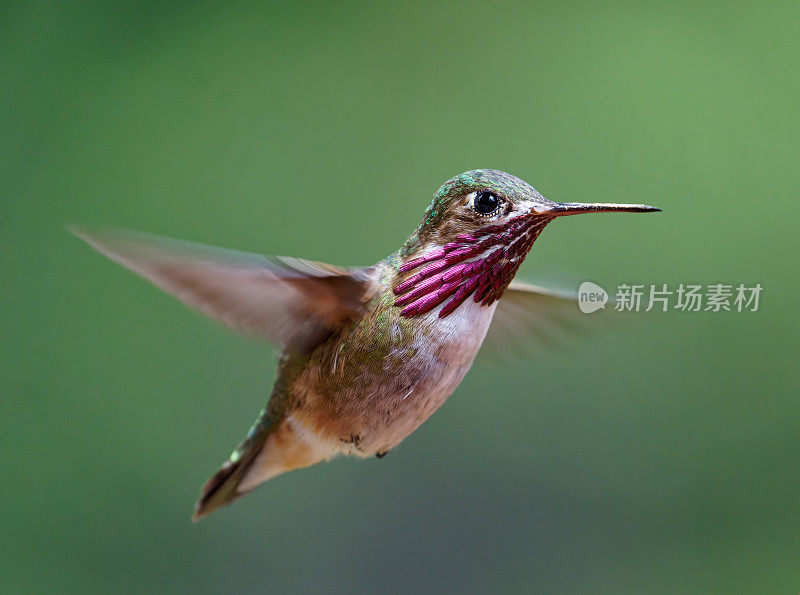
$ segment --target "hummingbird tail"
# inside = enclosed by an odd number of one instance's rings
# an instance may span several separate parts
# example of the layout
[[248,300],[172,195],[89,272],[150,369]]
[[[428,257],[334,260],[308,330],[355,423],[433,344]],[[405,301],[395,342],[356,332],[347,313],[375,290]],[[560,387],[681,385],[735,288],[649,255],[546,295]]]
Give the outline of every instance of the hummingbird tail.
[[264,450],[264,446],[274,426],[266,411],[262,410],[246,437],[222,466],[202,487],[200,497],[195,506],[195,510],[191,521],[196,522],[216,510],[231,503],[252,489],[241,490],[240,485],[258,455]]
[[309,466],[335,456],[337,446],[320,439],[290,415],[275,420],[263,409],[247,436],[219,471],[209,479],[203,487],[192,520],[197,521],[219,508],[232,502],[268,480],[288,471]]

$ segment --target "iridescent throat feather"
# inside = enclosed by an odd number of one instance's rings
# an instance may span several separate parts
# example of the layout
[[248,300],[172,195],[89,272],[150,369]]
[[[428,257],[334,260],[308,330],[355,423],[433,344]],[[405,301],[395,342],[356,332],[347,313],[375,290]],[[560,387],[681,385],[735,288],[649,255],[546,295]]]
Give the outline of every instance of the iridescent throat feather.
[[402,308],[401,315],[411,317],[426,313],[444,303],[438,315],[443,318],[455,311],[471,295],[475,302],[487,306],[500,298],[541,231],[553,218],[533,213],[529,213],[512,219],[502,224],[487,226],[474,232],[459,234],[454,241],[403,264],[399,270],[402,275],[422,266],[420,270],[394,287],[395,305]]

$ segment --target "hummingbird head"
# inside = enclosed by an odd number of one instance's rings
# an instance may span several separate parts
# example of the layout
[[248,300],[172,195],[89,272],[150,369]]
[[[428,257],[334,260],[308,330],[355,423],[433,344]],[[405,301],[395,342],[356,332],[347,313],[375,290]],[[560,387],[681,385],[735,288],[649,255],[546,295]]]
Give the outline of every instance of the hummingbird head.
[[597,212],[651,212],[661,209],[644,205],[594,203],[557,203],[544,197],[526,182],[510,174],[497,170],[484,169],[467,171],[445,182],[436,193],[420,224],[402,247],[396,263],[399,270],[398,281],[394,288],[396,306],[402,307],[402,315],[411,317],[428,312],[441,305],[439,316],[444,317],[456,310],[468,297],[473,296],[474,301],[488,306],[501,297],[539,234],[548,223],[558,216]]

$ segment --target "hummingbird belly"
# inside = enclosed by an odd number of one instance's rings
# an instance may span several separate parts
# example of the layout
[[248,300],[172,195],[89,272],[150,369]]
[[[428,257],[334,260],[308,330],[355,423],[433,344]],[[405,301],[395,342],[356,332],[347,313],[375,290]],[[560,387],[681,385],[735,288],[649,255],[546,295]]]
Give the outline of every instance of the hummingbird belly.
[[377,308],[360,323],[324,344],[312,355],[305,372],[298,377],[293,387],[295,402],[292,413],[293,420],[329,444],[335,452],[365,456],[385,453],[420,426],[456,389],[471,366],[488,329],[496,304],[483,306],[470,300],[447,318],[439,318],[437,309],[413,321],[400,316],[397,308]]

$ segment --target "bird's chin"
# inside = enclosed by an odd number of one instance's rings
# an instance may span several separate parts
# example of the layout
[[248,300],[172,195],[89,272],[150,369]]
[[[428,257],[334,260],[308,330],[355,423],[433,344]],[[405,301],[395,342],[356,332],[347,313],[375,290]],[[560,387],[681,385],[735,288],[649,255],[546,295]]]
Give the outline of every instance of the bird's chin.
[[535,240],[552,217],[526,214],[508,220],[500,224],[489,225],[474,232],[458,234],[452,241],[421,256],[411,259],[400,267],[399,282],[394,286],[395,306],[400,307],[403,316],[410,317],[421,315],[436,310],[441,318],[449,316],[469,300],[487,307],[497,301],[510,283]]

